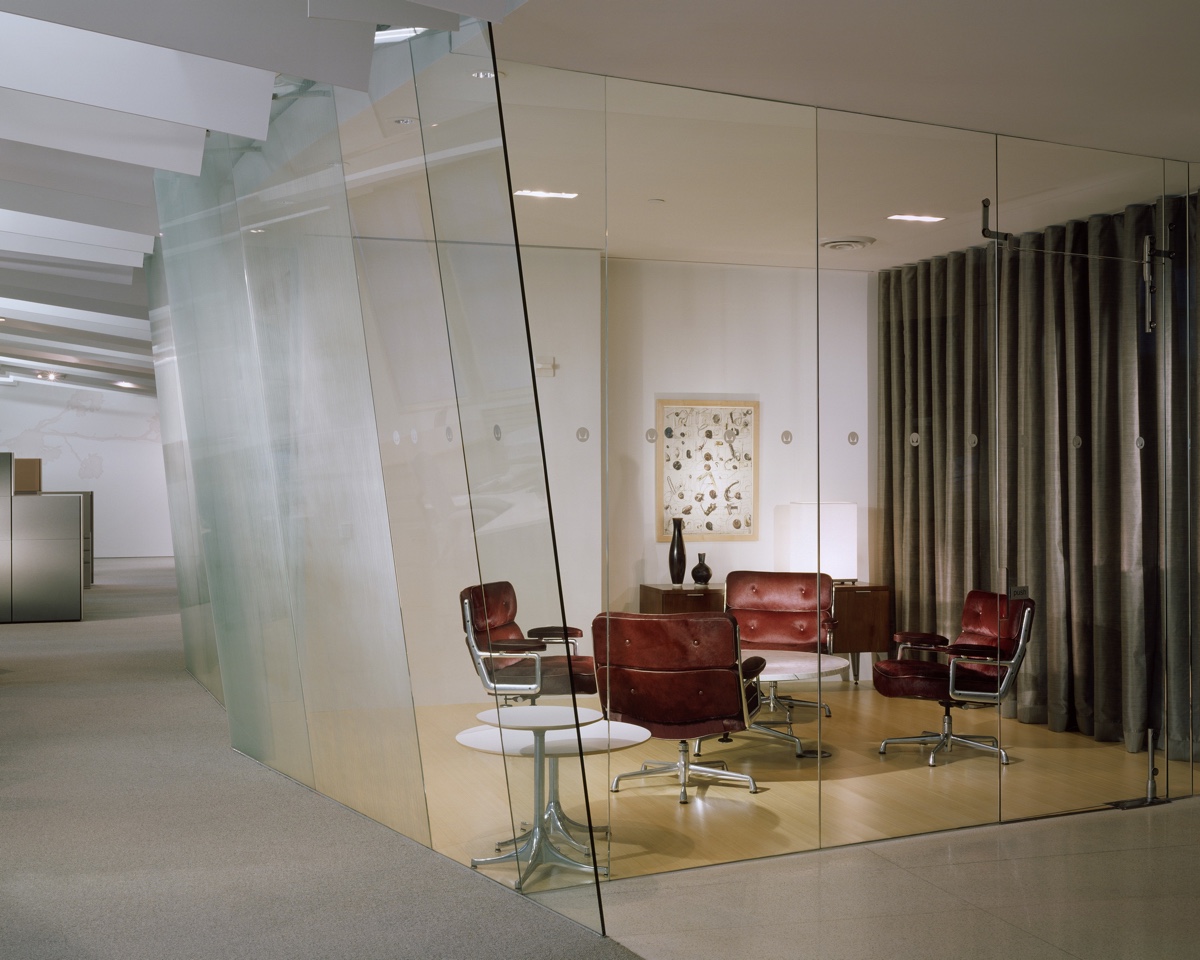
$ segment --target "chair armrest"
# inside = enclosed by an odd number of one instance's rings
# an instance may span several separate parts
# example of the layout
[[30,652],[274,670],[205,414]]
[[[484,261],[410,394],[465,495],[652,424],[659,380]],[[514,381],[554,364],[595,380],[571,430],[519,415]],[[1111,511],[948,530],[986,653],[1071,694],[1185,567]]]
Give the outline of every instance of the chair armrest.
[[742,661],[741,666],[743,680],[751,680],[756,679],[766,666],[766,662],[764,658],[759,656],[751,656]]
[[[951,698],[968,702],[991,703],[998,703],[1004,691],[1005,684],[1004,679],[1013,666],[1013,661],[965,655],[957,655],[950,658],[949,691]],[[979,666],[993,666],[1007,671],[997,676],[997,688],[995,692],[960,690],[956,685],[956,671],[958,663],[966,663]]]
[[945,637],[937,634],[918,632],[901,632],[894,634],[893,638],[896,643],[896,659],[904,659],[908,650],[941,653],[950,645],[950,641]]
[[528,631],[528,637],[547,640],[557,639],[561,642],[566,638],[580,638],[583,634],[581,629],[573,627],[551,626],[543,626]]
[[577,652],[576,638],[582,637],[582,630],[574,627],[552,626],[543,626],[527,631],[528,637],[543,644],[566,644],[573,655]]
[[508,695],[540,695],[542,682],[541,654],[534,652],[477,651],[476,655],[482,660],[494,658],[503,659],[532,659],[535,664],[535,669],[533,681],[525,684],[511,683],[498,683],[492,680],[481,669],[481,677],[486,691],[493,694]]

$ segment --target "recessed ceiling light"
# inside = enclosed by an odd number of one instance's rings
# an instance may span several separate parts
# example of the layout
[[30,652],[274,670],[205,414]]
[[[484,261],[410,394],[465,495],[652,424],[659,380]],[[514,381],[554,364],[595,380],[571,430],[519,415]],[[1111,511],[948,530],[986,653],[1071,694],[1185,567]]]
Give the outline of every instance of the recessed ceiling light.
[[53,371],[38,371],[36,374],[36,378],[48,381],[60,381],[65,379],[64,375]]
[[945,219],[944,217],[923,215],[911,215],[905,214],[903,215],[892,215],[887,218],[890,220],[897,220],[917,222],[939,222]]
[[578,197],[578,193],[557,192],[538,190],[521,189],[514,192],[514,196],[523,196],[541,198],[548,198],[571,199]]
[[115,381],[114,386],[126,389],[132,389],[136,388],[136,384],[126,381]]
[[249,228],[249,232],[253,234],[261,234],[265,232],[265,228]]

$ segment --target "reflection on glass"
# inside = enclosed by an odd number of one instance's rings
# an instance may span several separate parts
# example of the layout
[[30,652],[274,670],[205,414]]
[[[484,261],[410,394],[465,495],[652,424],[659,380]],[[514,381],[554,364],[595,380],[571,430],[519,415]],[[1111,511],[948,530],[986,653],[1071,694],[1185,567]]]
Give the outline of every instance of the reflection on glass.
[[[773,572],[790,536],[776,512],[817,497],[815,461],[817,406],[813,110],[808,108],[611,79],[606,84],[607,297],[605,318],[607,607],[612,610],[653,612],[721,610],[736,571]],[[753,774],[759,793],[736,783],[711,783],[693,791],[685,811],[678,804],[679,785],[651,779],[627,781],[609,803],[614,875],[630,875],[813,848],[819,844],[817,786],[820,757],[797,757],[799,751],[819,752],[821,713],[816,667],[797,680],[795,667],[763,672],[762,698],[774,692],[808,703],[790,708],[777,696],[752,722],[777,724],[702,743],[698,763],[726,762],[733,773]],[[637,769],[642,761],[675,762],[678,742],[658,738],[612,758],[613,776]],[[683,584],[674,587],[669,562],[673,516],[683,522]],[[701,553],[712,576],[706,587],[695,587],[692,574]],[[760,655],[745,628],[743,658]],[[749,461],[741,459],[751,435],[756,437]]]
[[[434,848],[526,893],[595,882],[566,647],[534,629],[547,625],[561,635],[563,620],[537,402],[491,54],[484,29],[471,23],[452,36],[432,32],[376,52],[369,96],[340,91],[338,101],[374,394],[399,592],[403,601]],[[570,903],[572,916],[599,928],[595,888]],[[570,666],[586,667],[587,639],[579,636],[571,649]],[[574,674],[581,692],[595,682],[590,670]],[[596,579],[592,577],[586,615],[595,608]],[[550,849],[569,851],[559,862]]]
[[[998,736],[996,709],[943,708],[952,699],[936,646],[957,640],[964,627],[964,606],[971,591],[1003,591],[996,568],[994,354],[990,254],[979,232],[979,201],[995,190],[994,139],[986,135],[819,110],[820,376],[831,397],[821,403],[819,472],[821,493],[830,500],[857,482],[874,549],[859,575],[864,584],[890,589],[895,631],[910,635],[911,646],[892,646],[889,660],[853,689],[827,726],[839,748],[822,769],[822,843],[837,844],[994,821],[998,810],[998,758],[991,752],[911,741],[928,730],[989,739]],[[865,288],[858,311],[873,318],[849,339],[834,294],[858,278]],[[859,595],[843,590],[846,606],[835,605],[835,642],[858,647],[865,627],[854,614]],[[941,217],[935,221],[888,219],[897,215]],[[995,601],[986,617],[995,624]]]

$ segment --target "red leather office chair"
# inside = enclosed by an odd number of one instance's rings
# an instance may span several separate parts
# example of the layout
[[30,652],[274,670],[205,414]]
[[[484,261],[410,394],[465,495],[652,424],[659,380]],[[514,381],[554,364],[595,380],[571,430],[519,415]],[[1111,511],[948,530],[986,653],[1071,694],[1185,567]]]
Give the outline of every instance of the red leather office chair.
[[[742,649],[748,651],[768,649],[831,653],[833,632],[837,622],[833,616],[833,586],[831,577],[826,574],[795,572],[731,571],[726,578],[726,612],[737,619]],[[827,717],[832,715],[827,704],[778,696],[776,682],[768,682],[766,709],[773,710],[782,705],[789,709],[795,706],[821,707]]]
[[[525,633],[516,623],[517,601],[511,582],[499,581],[467,587],[459,595],[466,641],[473,662],[486,690],[507,702],[526,699],[533,704],[542,695],[589,695],[597,692],[594,659],[574,654],[575,640],[583,635],[579,628],[555,626],[541,627]],[[561,645],[565,654],[546,654],[549,645]]]
[[742,661],[736,622],[724,613],[646,614],[608,612],[595,617],[592,627],[598,682],[603,709],[610,720],[629,722],[649,730],[653,738],[678,741],[678,761],[645,762],[639,770],[617,775],[610,786],[616,793],[622,780],[635,777],[670,776],[678,777],[681,804],[688,803],[687,786],[693,776],[744,783],[753,794],[758,788],[752,776],[727,770],[722,760],[719,767],[691,763],[688,739],[748,729],[760,704],[755,678],[766,663],[758,656]]
[[[1028,599],[1011,599],[1004,595],[972,590],[965,600],[959,636],[952,642],[940,635],[908,632],[894,635],[898,645],[895,659],[881,660],[872,665],[875,689],[884,696],[936,701],[944,707],[942,732],[883,739],[878,752],[884,755],[889,744],[933,744],[928,763],[933,767],[939,750],[949,753],[955,743],[995,753],[1005,765],[1010,759],[995,737],[954,734],[950,709],[1001,702],[1011,690],[1029,644],[1035,603]],[[917,659],[919,653],[938,655],[936,660]]]

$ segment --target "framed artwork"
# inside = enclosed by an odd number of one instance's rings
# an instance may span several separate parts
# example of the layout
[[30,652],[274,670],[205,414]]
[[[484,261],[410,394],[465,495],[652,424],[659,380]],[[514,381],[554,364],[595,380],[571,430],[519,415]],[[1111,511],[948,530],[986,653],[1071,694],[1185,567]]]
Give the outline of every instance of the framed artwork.
[[670,541],[673,517],[682,517],[684,540],[757,540],[757,514],[758,472],[757,461],[759,406],[756,400],[715,400],[661,399],[656,402],[656,488],[658,496],[657,541]]

